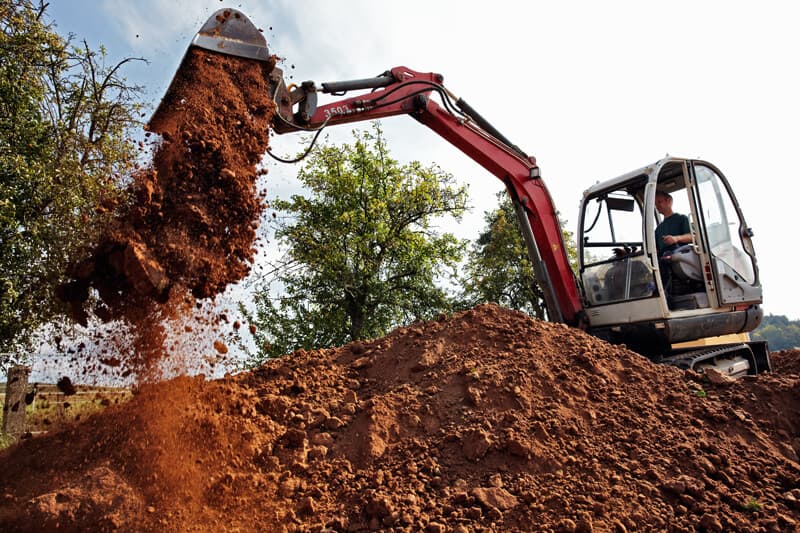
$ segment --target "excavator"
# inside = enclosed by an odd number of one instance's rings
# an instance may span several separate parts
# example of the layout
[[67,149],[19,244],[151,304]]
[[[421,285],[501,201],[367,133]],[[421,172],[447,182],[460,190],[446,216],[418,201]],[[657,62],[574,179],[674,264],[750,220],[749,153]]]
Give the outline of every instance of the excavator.
[[[578,232],[578,273],[570,266],[558,214],[535,159],[514,144],[466,102],[444,87],[442,75],[398,66],[375,77],[317,84],[311,81],[288,85],[280,68],[273,68],[268,84],[277,107],[272,126],[277,134],[304,131],[318,132],[326,127],[405,114],[437,133],[504,183],[514,204],[527,249],[544,296],[548,319],[582,329],[611,343],[624,344],[654,361],[703,372],[710,368],[730,377],[771,371],[767,343],[750,341],[747,334],[758,326],[763,318],[761,286],[752,235],[728,180],[716,166],[703,160],[669,157],[588,188],[580,204]],[[189,46],[259,61],[269,61],[271,56],[264,36],[245,15],[234,9],[220,9],[209,18]],[[656,207],[656,194],[669,194],[677,211],[689,218],[691,240],[665,256],[659,257],[655,230],[662,218]],[[330,103],[318,103],[320,93],[338,98]]]

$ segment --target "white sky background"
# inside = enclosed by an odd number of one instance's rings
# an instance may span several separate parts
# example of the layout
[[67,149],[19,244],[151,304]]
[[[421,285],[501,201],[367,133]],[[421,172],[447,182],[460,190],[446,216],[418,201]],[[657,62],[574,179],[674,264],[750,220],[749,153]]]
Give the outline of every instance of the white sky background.
[[[244,0],[228,3],[204,0],[53,0],[48,11],[61,33],[73,32],[94,46],[106,45],[112,62],[127,56],[145,57],[149,62],[127,69],[129,81],[146,86],[148,98],[156,104],[167,87],[192,36],[213,12],[225,6],[240,9],[265,33],[271,52],[285,58],[284,69],[297,82],[310,79],[318,82],[371,77],[397,65],[444,74],[446,87],[469,103],[526,152],[537,157],[544,178],[568,228],[574,232],[581,193],[590,185],[651,163],[667,154],[701,158],[716,164],[731,181],[750,226],[754,229],[767,313],[800,318],[794,272],[800,254],[791,214],[797,209],[798,173],[793,163],[800,139],[800,32],[795,31],[800,9],[791,2],[624,2],[400,1]],[[502,183],[413,119],[398,117],[382,121],[390,149],[397,160],[436,163],[470,186],[472,212],[461,225],[441,228],[473,240],[483,226],[483,212],[493,208]],[[268,191],[284,197],[297,189],[291,178],[298,168],[269,162]],[[303,147],[295,135],[274,140],[273,147],[279,153],[295,153]],[[333,141],[348,141],[355,125],[327,129]]]

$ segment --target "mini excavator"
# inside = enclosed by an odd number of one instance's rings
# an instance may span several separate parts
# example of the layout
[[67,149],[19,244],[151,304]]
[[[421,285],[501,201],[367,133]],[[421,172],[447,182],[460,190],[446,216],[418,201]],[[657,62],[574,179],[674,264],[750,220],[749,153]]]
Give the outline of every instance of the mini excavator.
[[[456,97],[443,84],[443,76],[398,66],[372,78],[321,83],[307,81],[287,86],[281,68],[273,68],[269,82],[277,109],[272,123],[275,133],[319,131],[325,127],[405,114],[427,126],[503,182],[513,201],[527,248],[544,296],[549,319],[579,328],[613,343],[624,344],[655,361],[702,372],[711,367],[732,378],[771,370],[767,343],[750,341],[747,333],[757,328],[763,318],[762,293],[752,235],[728,180],[716,166],[703,160],[668,157],[586,189],[580,205],[578,236],[579,267],[577,275],[570,266],[556,209],[535,160],[503,135],[464,100]],[[238,10],[221,8],[200,29],[190,46],[259,61],[269,61],[271,56],[262,33]],[[656,207],[656,196],[669,194],[677,210],[689,218],[691,242],[684,243],[667,256],[658,253],[655,231],[662,218]],[[317,102],[320,93],[340,98],[324,105]]]

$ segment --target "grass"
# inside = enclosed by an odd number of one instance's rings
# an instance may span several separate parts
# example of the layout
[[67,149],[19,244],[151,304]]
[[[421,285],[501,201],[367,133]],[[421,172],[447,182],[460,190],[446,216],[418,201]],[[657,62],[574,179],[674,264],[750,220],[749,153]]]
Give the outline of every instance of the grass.
[[[132,395],[129,389],[106,387],[93,387],[80,385],[76,387],[77,391],[74,395],[67,396],[60,392],[55,385],[39,384],[37,393],[32,404],[26,407],[26,431],[36,434],[58,429],[79,421],[112,405],[127,401]],[[6,448],[14,442],[10,436],[0,434],[0,449]],[[2,393],[0,397],[0,404],[4,404],[6,394]]]
[[2,450],[9,447],[10,446],[14,443],[14,438],[2,432],[0,432],[0,450]]
[[747,503],[743,505],[744,510],[751,512],[756,512],[761,510],[763,506],[758,502],[756,498],[751,498]]

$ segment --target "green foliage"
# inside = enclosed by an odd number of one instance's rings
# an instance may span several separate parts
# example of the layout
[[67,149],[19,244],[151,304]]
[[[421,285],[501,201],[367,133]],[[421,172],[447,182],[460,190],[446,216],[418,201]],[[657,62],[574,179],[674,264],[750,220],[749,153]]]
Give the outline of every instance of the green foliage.
[[800,321],[790,321],[787,317],[780,315],[769,315],[764,318],[760,327],[753,332],[751,336],[753,340],[768,340],[770,350],[778,350],[789,349],[800,347]]
[[756,498],[752,497],[743,505],[743,510],[750,512],[756,512],[760,511],[764,506],[758,502]]
[[[520,310],[539,318],[546,318],[546,308],[543,295],[537,282],[532,262],[529,257],[516,213],[508,193],[504,191],[498,194],[499,207],[495,210],[485,214],[486,226],[468,253],[463,284],[463,293],[459,307],[468,308],[484,302],[494,302],[509,308]],[[577,251],[570,232],[563,231],[564,240],[571,264],[575,270],[577,263]]]
[[139,88],[130,86],[120,74],[120,69],[130,58],[111,66],[105,64],[105,50],[93,51],[86,46],[73,46],[72,37],[62,38],[45,19],[46,3],[27,0],[0,0],[0,188],[0,352],[9,352],[28,344],[36,328],[61,316],[63,310],[53,295],[74,252],[91,241],[107,217],[108,208],[121,200],[122,178],[135,164],[136,150],[128,136],[142,110],[138,102]]
[[10,447],[15,443],[15,439],[11,436],[4,433],[0,430],[0,451]]
[[454,178],[436,166],[425,167],[417,161],[403,166],[391,158],[378,124],[374,124],[371,132],[354,132],[354,143],[341,146],[326,145],[315,149],[298,175],[309,196],[294,196],[288,201],[275,201],[272,206],[290,217],[279,221],[276,236],[289,250],[271,283],[283,289],[281,296],[274,300],[267,285],[255,297],[255,315],[250,317],[257,327],[256,339],[260,350],[252,364],[302,348],[307,349],[340,345],[352,340],[385,335],[391,327],[417,319],[429,318],[450,307],[447,293],[434,282],[455,269],[466,245],[450,234],[438,234],[433,224],[439,217],[450,216],[459,219],[466,207],[467,188],[456,186]]

